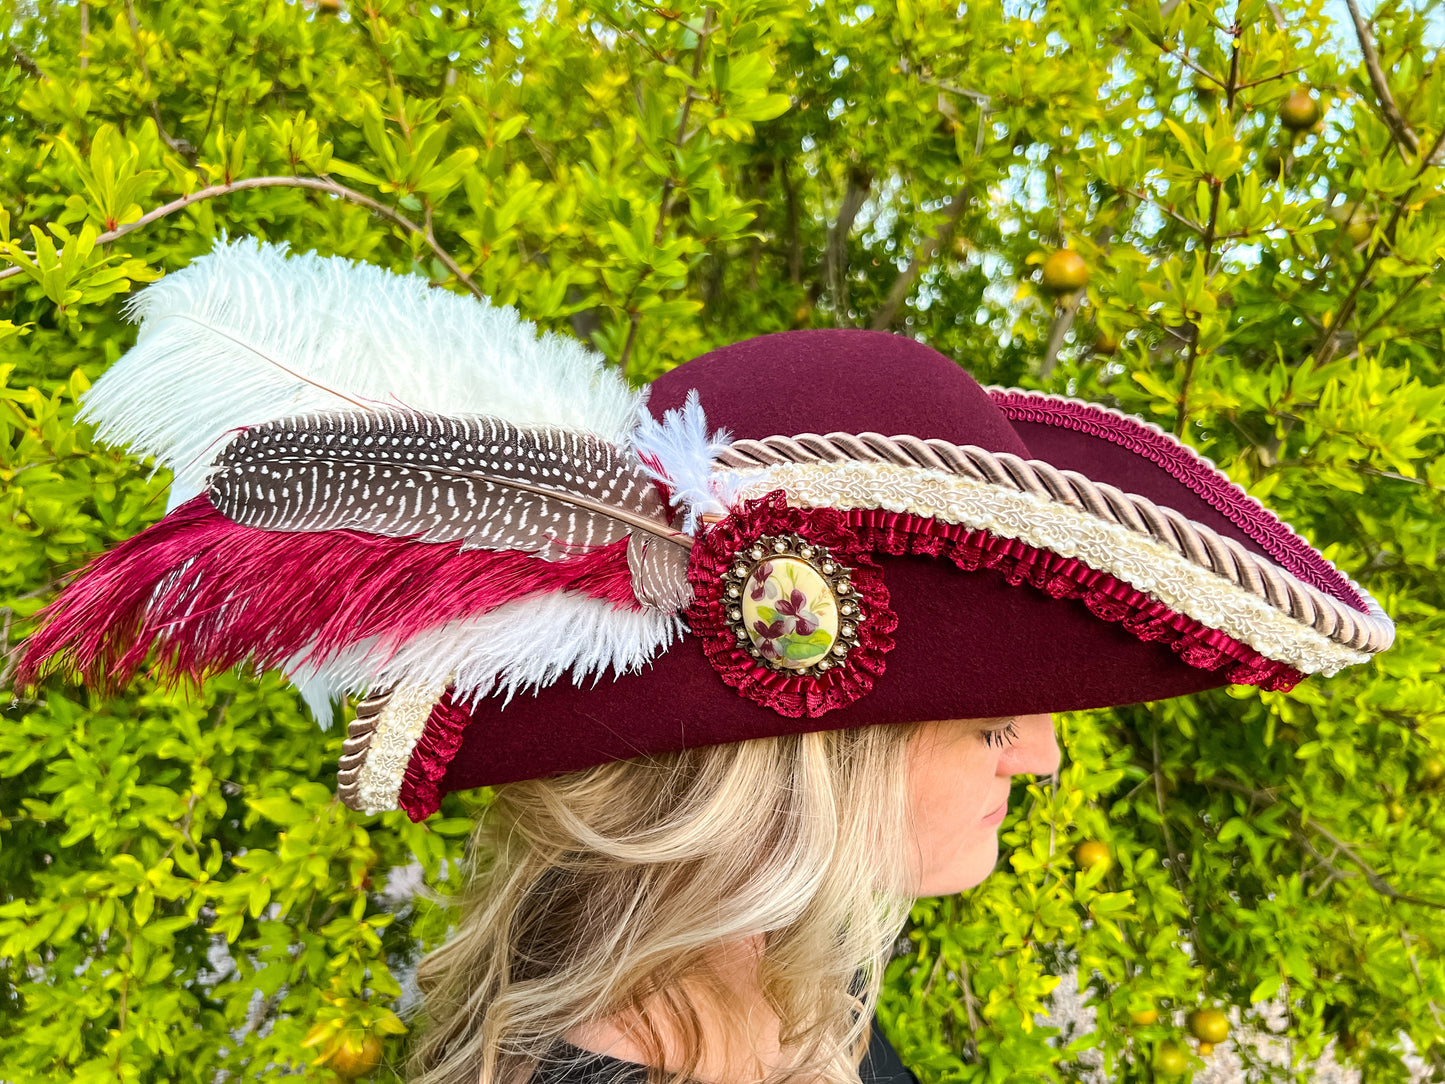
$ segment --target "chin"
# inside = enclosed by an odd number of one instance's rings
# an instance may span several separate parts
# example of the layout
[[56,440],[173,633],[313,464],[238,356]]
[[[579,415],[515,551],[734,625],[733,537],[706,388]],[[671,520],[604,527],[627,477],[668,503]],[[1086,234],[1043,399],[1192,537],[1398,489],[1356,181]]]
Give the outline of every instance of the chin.
[[918,895],[922,897],[952,895],[975,887],[988,878],[995,868],[998,858],[998,840],[993,832],[976,846],[960,852],[948,863],[947,868],[929,871],[925,877]]

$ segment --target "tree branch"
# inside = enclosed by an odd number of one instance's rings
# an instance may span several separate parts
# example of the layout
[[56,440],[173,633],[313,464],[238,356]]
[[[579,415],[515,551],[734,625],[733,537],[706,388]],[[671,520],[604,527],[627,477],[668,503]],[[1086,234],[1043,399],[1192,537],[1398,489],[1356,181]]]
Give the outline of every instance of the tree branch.
[[[434,253],[452,275],[478,298],[484,294],[471,278],[463,272],[451,255],[430,236],[427,230],[379,201],[328,179],[303,177],[261,177],[244,179],[207,187],[154,209],[135,221],[98,235],[95,244],[109,243],[152,222],[205,200],[243,190],[277,187],[305,188],[334,195],[365,207],[381,217],[425,239]],[[0,270],[0,281],[23,272],[21,267],[14,266]]]
[[872,181],[871,175],[859,167],[849,169],[847,184],[836,221],[829,234],[825,256],[825,271],[824,280],[832,293],[832,305],[836,323],[843,321],[847,308],[847,241],[857,214],[866,200]]
[[915,249],[907,267],[896,279],[871,325],[874,331],[885,331],[892,326],[899,309],[909,294],[920,273],[951,240],[969,200],[967,187],[961,187],[952,197],[944,220],[934,235],[923,242]]
[[1081,305],[1086,297],[1086,290],[1080,289],[1074,291],[1056,307],[1055,317],[1052,321],[1039,374],[1041,378],[1046,378],[1051,374],[1057,362],[1058,353]]
[[[654,232],[653,242],[655,246],[661,243],[667,221],[676,199],[677,188],[670,170],[663,181],[659,203],[658,217]],[[695,85],[700,75],[708,39],[714,28],[714,11],[710,7],[705,11],[702,29],[695,31],[697,39],[693,54],[691,80]],[[636,310],[629,313],[630,324],[627,336],[617,364],[623,378],[627,379],[627,366],[636,340],[641,316]],[[695,97],[692,85],[688,85],[681,106],[676,134],[671,142],[680,149],[688,138],[687,127],[691,105]],[[687,30],[687,24],[677,20]]]
[[1393,236],[1393,232],[1410,200],[1418,189],[1418,179],[1431,164],[1445,143],[1445,127],[1441,128],[1431,149],[1422,159],[1415,173],[1416,184],[1394,199],[1391,218],[1381,231],[1380,237],[1371,247],[1365,258],[1364,264],[1342,303],[1338,314],[1308,356],[1314,358],[1317,365],[1325,364],[1333,357],[1335,336],[1339,329],[1353,317],[1359,293],[1368,281],[1371,269],[1387,247],[1387,239]]
[[9,50],[17,66],[27,74],[34,78],[44,79],[45,75],[34,59],[11,43]]
[[[1409,894],[1400,892],[1347,842],[1319,822],[1301,812],[1288,803],[1284,803],[1289,813],[1301,830],[1314,833],[1334,846],[1337,854],[1341,855],[1360,871],[1371,888],[1386,899],[1445,911],[1445,902],[1428,900]],[[1216,777],[1194,781],[1205,787],[1216,786],[1271,805],[1280,803],[1281,799],[1270,791],[1262,791],[1225,779]]]
[[1346,0],[1369,77],[1377,96],[1383,118],[1403,156],[1407,152],[1412,155],[1419,151],[1419,139],[1401,114],[1394,100],[1378,58],[1369,26],[1362,16],[1356,0]]

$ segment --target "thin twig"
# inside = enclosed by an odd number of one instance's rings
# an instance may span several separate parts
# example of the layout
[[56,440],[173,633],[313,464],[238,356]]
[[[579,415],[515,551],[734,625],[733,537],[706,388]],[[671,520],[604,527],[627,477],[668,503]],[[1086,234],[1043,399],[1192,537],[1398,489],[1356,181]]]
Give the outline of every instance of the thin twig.
[[1192,909],[1189,905],[1189,894],[1183,874],[1179,866],[1180,853],[1175,847],[1165,808],[1157,726],[1151,732],[1152,745],[1154,786],[1156,802],[1166,846],[1169,853],[1169,866],[1190,922],[1197,951],[1201,941],[1200,935]]
[[[1430,900],[1400,892],[1347,842],[1319,822],[1285,802],[1288,812],[1303,830],[1312,832],[1336,847],[1336,852],[1360,870],[1369,886],[1384,898],[1445,911],[1445,902]],[[1204,787],[1216,786],[1272,805],[1280,803],[1281,799],[1268,790],[1259,790],[1222,778],[1195,780]]]
[[[157,98],[153,94],[147,103],[160,135],[172,151],[185,157],[193,164],[197,156],[196,148],[187,140],[170,135],[162,119]],[[139,68],[144,82],[151,83],[151,77],[144,54],[145,50],[140,40],[140,29],[134,6],[133,0],[126,0],[125,7]]]
[[907,268],[896,279],[872,323],[872,330],[885,331],[892,325],[900,308],[921,272],[951,240],[969,200],[968,188],[964,185],[955,193],[951,200],[944,220],[936,232],[915,248]]
[[[303,177],[260,177],[244,179],[207,187],[154,209],[135,221],[106,232],[96,238],[95,244],[109,243],[152,222],[205,200],[243,190],[279,187],[305,188],[334,195],[365,207],[374,213],[411,232],[423,237],[450,273],[474,295],[482,297],[483,293],[473,280],[463,272],[449,253],[428,236],[425,229],[391,208],[368,196],[328,179]],[[14,266],[0,270],[0,280],[23,273],[23,267]]]
[[1424,282],[1431,279],[1436,275],[1438,268],[1433,268],[1416,277],[1396,296],[1388,307],[1368,325],[1359,332],[1357,341],[1363,342],[1384,320],[1388,318],[1413,291]]
[[976,1063],[978,1059],[978,1048],[974,1037],[980,1031],[982,1026],[977,1010],[976,996],[972,988],[971,975],[967,962],[967,953],[961,953],[959,959],[961,986],[964,996],[965,1006],[969,1024],[969,1033],[965,1041],[971,1061]]
[[17,664],[18,652],[11,652],[9,645],[9,636],[12,624],[13,610],[9,607],[0,607],[3,612],[3,623],[0,623],[0,659],[4,660],[3,669],[0,669],[0,690],[8,688],[12,676]]
[[1137,190],[1126,188],[1123,192],[1153,206],[1162,213],[1183,225],[1195,233],[1203,233],[1203,227],[1193,220],[1175,211],[1173,205],[1165,205],[1160,203],[1152,195]]
[[780,174],[785,196],[785,210],[787,225],[788,255],[790,282],[800,284],[802,280],[802,244],[797,194],[788,169],[788,159],[785,155],[779,162]]
[[[1407,957],[1421,993],[1425,994],[1426,990],[1414,952],[1414,947],[1407,931],[1402,928],[1399,932],[1407,953]],[[1434,999],[1428,1000],[1427,1004],[1436,1027],[1437,1034],[1445,1034],[1445,1022],[1442,1022],[1441,1013]]]
[[[708,38],[712,32],[715,12],[709,7],[704,14],[703,28],[698,34],[698,39],[693,58],[691,78],[683,99],[674,145],[680,148],[686,142],[688,122],[691,106],[696,97],[692,84],[696,83],[700,75]],[[654,232],[654,245],[661,243],[666,221],[677,195],[676,187],[670,170],[668,176],[664,178],[657,225]]]
[[1356,469],[1360,472],[1380,477],[1411,483],[1417,485],[1429,487],[1430,483],[1423,479],[1410,477],[1394,472],[1358,464]]
[[[1189,415],[1189,394],[1198,356],[1199,329],[1196,325],[1192,331],[1186,353],[1174,429],[1175,436],[1182,438],[1186,431]],[[1218,177],[1208,176],[1207,180],[1211,187],[1209,215],[1203,231],[1201,242],[1205,268],[1208,268],[1213,248],[1223,182]],[[1230,66],[1225,87],[1227,112],[1232,116],[1238,77],[1241,29],[1236,28],[1232,34]]]
[[1355,0],[1346,0],[1369,77],[1376,94],[1383,118],[1403,156],[1407,152],[1412,155],[1419,151],[1419,139],[1400,113],[1388,85],[1378,57],[1368,23],[1364,19]]

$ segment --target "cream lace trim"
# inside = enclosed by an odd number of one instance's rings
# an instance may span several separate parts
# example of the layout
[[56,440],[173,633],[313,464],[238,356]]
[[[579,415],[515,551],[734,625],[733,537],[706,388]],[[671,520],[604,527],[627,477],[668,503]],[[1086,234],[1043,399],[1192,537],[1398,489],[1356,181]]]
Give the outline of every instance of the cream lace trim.
[[338,795],[349,808],[367,813],[396,809],[408,762],[434,707],[446,690],[447,683],[427,685],[398,685],[391,691],[379,713],[368,717],[358,712],[358,717],[350,727],[338,779]]
[[1103,520],[1082,509],[940,470],[855,461],[826,463],[782,463],[742,480],[738,499],[751,499],[780,488],[803,506],[845,509],[880,509],[929,517],[1010,538],[1072,558],[1113,576],[1180,612],[1247,644],[1262,655],[1308,673],[1332,675],[1346,666],[1366,662],[1370,655],[1339,644],[1212,571],[1191,562],[1175,550],[1126,527]]

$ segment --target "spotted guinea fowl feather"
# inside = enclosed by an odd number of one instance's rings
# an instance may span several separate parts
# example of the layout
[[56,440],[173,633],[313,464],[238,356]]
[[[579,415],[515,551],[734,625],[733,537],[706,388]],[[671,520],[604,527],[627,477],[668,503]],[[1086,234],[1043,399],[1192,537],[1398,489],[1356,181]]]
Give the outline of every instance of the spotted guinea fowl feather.
[[670,527],[664,501],[638,462],[611,443],[574,430],[517,427],[494,417],[460,417],[394,410],[370,412],[317,413],[260,424],[239,436],[220,454],[207,497],[220,512],[239,524],[274,531],[310,532],[348,529],[433,543],[462,541],[462,549],[508,549],[557,560],[628,538],[628,556],[643,603],[674,610],[687,602],[686,555],[691,539]]

